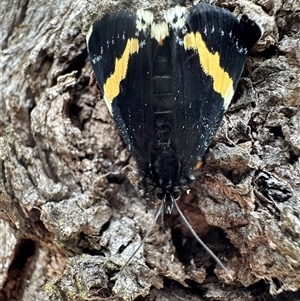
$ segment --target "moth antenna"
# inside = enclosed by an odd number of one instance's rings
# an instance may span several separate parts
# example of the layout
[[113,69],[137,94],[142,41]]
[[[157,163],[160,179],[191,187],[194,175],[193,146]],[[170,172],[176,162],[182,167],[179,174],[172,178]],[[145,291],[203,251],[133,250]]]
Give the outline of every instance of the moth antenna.
[[121,269],[115,276],[110,279],[112,280],[116,280],[119,276],[125,269],[131,261],[141,247],[149,236],[160,214],[162,213],[164,204],[162,201],[156,212],[152,222],[145,235],[141,242],[137,248],[134,252],[126,262]]
[[232,278],[227,269],[219,259],[207,245],[201,240],[192,227],[182,212],[178,205],[176,201],[175,202],[174,201],[175,207],[178,212],[186,225],[193,235],[194,237],[208,253],[215,261],[227,274],[230,278]]

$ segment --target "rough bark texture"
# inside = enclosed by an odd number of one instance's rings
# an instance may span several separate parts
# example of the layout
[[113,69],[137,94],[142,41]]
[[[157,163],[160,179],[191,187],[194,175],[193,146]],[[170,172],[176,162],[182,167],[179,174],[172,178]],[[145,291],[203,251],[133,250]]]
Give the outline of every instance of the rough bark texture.
[[[91,22],[106,12],[126,7],[134,9],[145,6],[148,1],[91,1],[77,0],[51,1],[1,0],[1,38],[0,167],[0,300],[36,300],[71,301],[76,300],[193,300],[300,300],[300,133],[300,9],[298,0],[217,1],[217,5],[223,5],[254,17],[266,31],[247,61],[244,73],[236,94],[222,125],[205,157],[192,193],[181,198],[179,205],[197,232],[227,266],[232,279],[216,266],[214,262],[195,241],[175,213],[167,218],[168,228],[163,234],[157,225],[147,242],[123,274],[116,281],[111,279],[138,245],[153,217],[152,209],[147,215],[145,202],[138,199],[131,183],[135,185],[135,166],[121,140],[103,101],[98,100],[89,87],[90,65],[87,58],[85,35]],[[174,1],[152,1],[151,7],[158,13],[174,4]]]

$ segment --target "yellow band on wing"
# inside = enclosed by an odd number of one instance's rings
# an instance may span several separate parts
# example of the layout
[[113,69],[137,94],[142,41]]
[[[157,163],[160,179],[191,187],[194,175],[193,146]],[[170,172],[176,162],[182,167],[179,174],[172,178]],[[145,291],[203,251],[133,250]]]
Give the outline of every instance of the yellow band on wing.
[[121,57],[116,59],[114,68],[114,72],[110,75],[103,87],[104,91],[104,97],[107,105],[111,112],[111,104],[115,97],[119,95],[120,91],[120,84],[122,80],[126,77],[128,66],[130,55],[138,52],[139,48],[139,42],[137,38],[128,39],[125,49]]
[[212,53],[207,47],[200,33],[198,32],[194,33],[192,32],[185,35],[184,40],[184,46],[186,50],[190,49],[194,50],[198,53],[200,62],[204,72],[208,75],[212,77],[213,81],[213,89],[221,95],[224,100],[224,107],[227,109],[234,94],[233,80],[227,72],[221,67],[220,62],[220,56],[218,52]]

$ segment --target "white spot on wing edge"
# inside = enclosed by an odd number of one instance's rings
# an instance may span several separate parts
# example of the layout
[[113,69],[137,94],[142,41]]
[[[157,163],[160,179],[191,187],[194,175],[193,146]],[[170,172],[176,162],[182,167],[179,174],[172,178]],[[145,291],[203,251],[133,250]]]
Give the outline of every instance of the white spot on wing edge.
[[224,100],[223,106],[225,110],[226,112],[228,108],[234,95],[234,90],[229,88],[228,88],[227,92],[223,99],[224,99]]
[[187,8],[181,6],[177,6],[175,7],[170,9],[166,11],[165,16],[164,16],[166,21],[170,26],[176,30],[182,29],[185,28],[186,19],[188,14],[188,12]]
[[154,17],[152,12],[148,10],[139,9],[137,12],[136,29],[145,33],[149,30],[151,34],[151,38],[155,38],[158,42],[161,42],[165,37],[169,35],[169,31],[168,26],[166,22],[156,23],[154,21]]
[[111,100],[110,102],[106,95],[105,93],[103,97],[107,107],[111,115],[113,116],[112,111],[112,105]]
[[[89,46],[89,41],[90,38],[92,34],[93,30],[93,25],[91,25],[86,35],[86,41],[87,45],[88,46]],[[87,46],[87,48],[87,49],[89,53],[89,47],[88,48]]]
[[154,17],[152,12],[148,10],[138,9],[136,15],[137,15],[136,26],[137,30],[145,32],[147,29],[148,28],[152,25]]

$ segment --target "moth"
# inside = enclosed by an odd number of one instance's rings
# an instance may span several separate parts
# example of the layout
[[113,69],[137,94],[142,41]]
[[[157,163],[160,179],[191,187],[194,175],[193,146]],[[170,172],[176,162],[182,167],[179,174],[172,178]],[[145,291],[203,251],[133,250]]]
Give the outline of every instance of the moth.
[[205,153],[213,138],[231,101],[242,73],[247,54],[261,36],[261,28],[245,15],[239,19],[227,10],[211,5],[201,3],[189,8],[177,6],[166,11],[163,22],[156,22],[153,13],[147,10],[139,10],[135,12],[128,10],[122,10],[105,16],[93,24],[87,36],[88,51],[93,70],[101,93],[127,147],[136,161],[140,177],[138,187],[139,195],[151,201],[160,201],[154,220],[142,243],[145,241],[160,214],[170,214],[175,207],[196,238],[201,244],[226,271],[224,266],[206,245],[199,238],[182,213],[177,203],[183,190],[187,192],[194,180],[194,169]]

